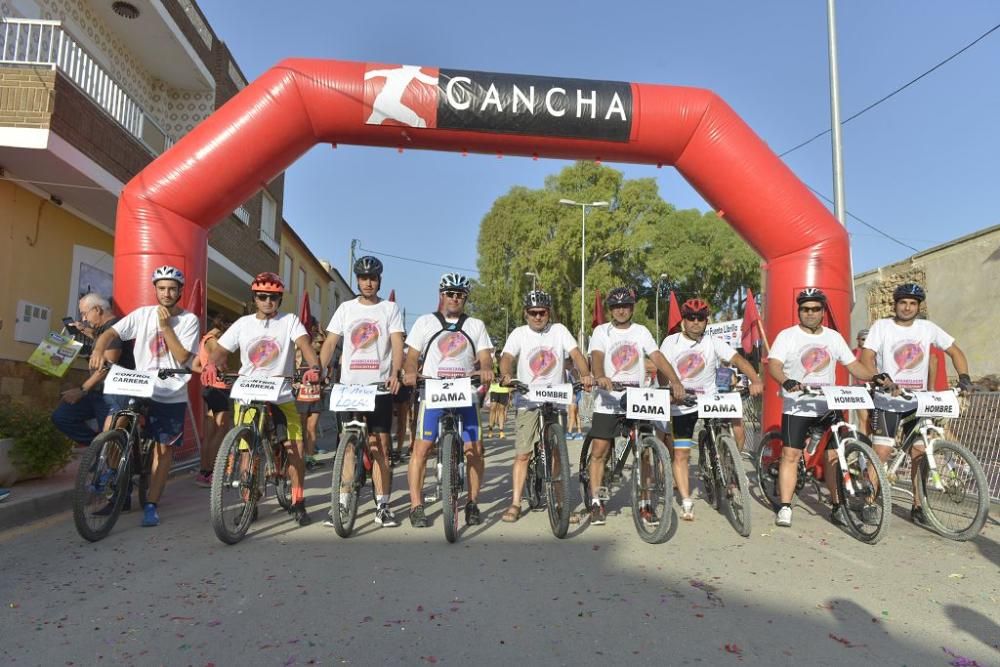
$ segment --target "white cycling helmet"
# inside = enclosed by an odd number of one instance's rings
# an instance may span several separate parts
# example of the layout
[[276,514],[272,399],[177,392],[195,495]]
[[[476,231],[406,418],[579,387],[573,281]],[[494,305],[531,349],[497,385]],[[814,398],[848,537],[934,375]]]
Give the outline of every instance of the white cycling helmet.
[[157,281],[167,279],[176,281],[180,286],[184,286],[184,275],[180,270],[172,266],[166,265],[156,268],[152,275],[152,283],[155,285]]
[[459,291],[467,293],[470,291],[470,284],[469,280],[466,276],[456,273],[446,273],[441,276],[439,287],[439,291]]

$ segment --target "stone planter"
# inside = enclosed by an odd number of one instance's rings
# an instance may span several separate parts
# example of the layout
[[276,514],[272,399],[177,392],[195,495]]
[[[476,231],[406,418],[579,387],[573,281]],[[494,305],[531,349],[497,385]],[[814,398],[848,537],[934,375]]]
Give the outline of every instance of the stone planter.
[[14,438],[0,438],[0,487],[11,487],[18,479],[18,471],[10,460],[9,453],[14,444]]

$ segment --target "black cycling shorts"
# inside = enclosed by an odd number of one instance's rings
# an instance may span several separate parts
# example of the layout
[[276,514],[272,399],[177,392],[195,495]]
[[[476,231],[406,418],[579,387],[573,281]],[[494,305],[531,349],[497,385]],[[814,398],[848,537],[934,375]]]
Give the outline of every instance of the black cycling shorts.
[[673,440],[693,440],[693,436],[696,424],[698,420],[698,411],[688,413],[679,415],[672,415],[670,423]]
[[[808,429],[820,423],[826,415],[814,416],[807,416],[782,414],[781,433],[783,444],[788,447],[801,450],[805,449],[805,443]],[[836,444],[831,436],[827,441],[826,450],[836,449]]]
[[[904,418],[915,415],[916,409],[904,412],[896,412],[879,409],[871,410],[871,422],[873,435],[890,438],[895,438],[900,424]],[[916,426],[919,420],[911,420],[904,427],[902,435],[903,439],[907,438]]]
[[620,415],[600,413],[594,412],[592,418],[592,424],[588,435],[592,438],[610,441],[613,441],[619,433]]
[[213,387],[204,387],[202,391],[202,395],[209,412],[216,414],[232,411],[232,407],[230,401],[230,390]]
[[369,435],[370,434],[381,433],[392,433],[393,411],[393,395],[389,394],[380,394],[375,396],[375,410],[370,412],[342,413],[345,415],[341,419],[342,423],[350,420],[354,418],[366,420]]

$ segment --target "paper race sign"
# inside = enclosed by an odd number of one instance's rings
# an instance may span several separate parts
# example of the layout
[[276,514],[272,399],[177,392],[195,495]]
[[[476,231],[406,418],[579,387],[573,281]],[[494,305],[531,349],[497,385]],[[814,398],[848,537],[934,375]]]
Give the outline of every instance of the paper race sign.
[[919,417],[940,417],[957,418],[959,415],[959,407],[957,395],[951,391],[944,391],[940,392],[912,392],[917,400],[917,408],[916,415]]
[[148,398],[153,395],[156,378],[155,372],[139,371],[127,369],[117,365],[113,365],[104,382],[104,393],[109,394]]
[[665,420],[670,420],[670,390],[660,389],[629,387],[626,391],[626,417],[630,419]]
[[742,396],[738,393],[729,392],[713,395],[698,395],[698,418],[743,418],[743,407]]
[[825,396],[829,410],[842,410],[873,409],[874,405],[870,394],[864,386],[822,386],[822,390]]
[[473,392],[470,378],[457,378],[445,380],[427,379],[425,382],[423,399],[426,407],[431,408],[461,408],[473,405]]
[[571,384],[561,384],[552,386],[538,385],[530,385],[525,396],[526,400],[536,403],[549,403],[561,405],[568,405],[572,402],[573,394],[573,389]]
[[232,386],[230,394],[231,399],[247,403],[254,401],[273,402],[277,400],[283,385],[286,380],[280,377],[239,376]]
[[333,412],[371,412],[375,410],[375,405],[377,389],[377,385],[345,384],[337,384],[332,387],[329,408]]

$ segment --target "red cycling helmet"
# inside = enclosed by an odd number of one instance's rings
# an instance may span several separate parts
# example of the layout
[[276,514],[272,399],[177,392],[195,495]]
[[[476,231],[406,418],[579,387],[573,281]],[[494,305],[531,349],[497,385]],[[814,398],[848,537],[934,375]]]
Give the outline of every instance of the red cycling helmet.
[[284,294],[284,285],[280,277],[276,274],[272,272],[263,272],[256,275],[251,285],[251,291],[256,292],[264,292]]
[[693,298],[684,302],[681,308],[681,312],[682,316],[693,315],[703,315],[707,317],[710,313],[710,305],[704,300],[697,298]]

